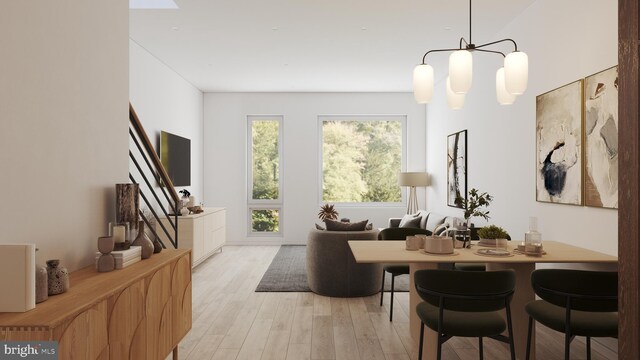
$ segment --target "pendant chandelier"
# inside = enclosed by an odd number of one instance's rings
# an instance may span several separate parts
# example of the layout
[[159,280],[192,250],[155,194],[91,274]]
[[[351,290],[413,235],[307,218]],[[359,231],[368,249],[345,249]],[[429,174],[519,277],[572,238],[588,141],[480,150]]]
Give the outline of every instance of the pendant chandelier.
[[[459,109],[463,107],[466,93],[471,89],[473,66],[472,52],[481,52],[502,55],[504,59],[504,64],[496,73],[496,93],[498,102],[503,105],[508,105],[513,103],[518,95],[523,94],[526,89],[528,80],[528,58],[526,54],[518,50],[517,42],[508,38],[477,45],[472,42],[472,31],[471,0],[469,0],[469,41],[462,37],[457,48],[427,50],[422,59],[422,64],[416,66],[413,72],[413,83],[414,97],[419,104],[430,103],[434,90],[434,71],[432,66],[426,63],[426,58],[430,53],[443,52],[451,52],[449,59],[449,74],[446,80],[447,101],[450,108]],[[506,55],[500,51],[488,49],[493,45],[506,42],[513,43],[514,51]]]

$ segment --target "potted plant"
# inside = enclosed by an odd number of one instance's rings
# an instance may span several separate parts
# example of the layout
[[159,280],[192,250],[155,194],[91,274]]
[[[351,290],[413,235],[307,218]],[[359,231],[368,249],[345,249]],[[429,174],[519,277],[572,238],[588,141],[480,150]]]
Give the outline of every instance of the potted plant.
[[498,226],[494,225],[489,225],[478,230],[478,234],[481,240],[487,240],[504,239],[506,240],[510,235],[502,228]]
[[478,189],[472,188],[469,192],[468,200],[461,197],[458,198],[458,202],[463,205],[464,211],[464,216],[466,227],[470,229],[470,219],[473,217],[481,217],[487,220],[491,217],[489,215],[490,211],[486,209],[490,204],[493,199],[491,195],[486,192],[480,192]]
[[337,219],[339,214],[338,213],[333,204],[325,204],[320,207],[320,211],[318,214],[318,218],[323,221],[327,219],[333,220]]

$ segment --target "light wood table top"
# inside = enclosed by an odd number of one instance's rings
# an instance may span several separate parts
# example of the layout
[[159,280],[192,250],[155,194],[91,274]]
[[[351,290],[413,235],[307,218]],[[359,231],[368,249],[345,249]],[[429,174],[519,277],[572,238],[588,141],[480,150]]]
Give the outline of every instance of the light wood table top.
[[[614,263],[618,261],[617,257],[578,247],[555,241],[544,241],[543,246],[546,254],[538,257],[516,254],[507,257],[501,256],[484,256],[476,254],[475,251],[483,247],[474,244],[470,249],[455,249],[456,255],[432,255],[423,253],[419,251],[409,251],[405,249],[405,241],[348,241],[356,262],[361,263],[417,263],[421,262],[442,263],[542,263]],[[520,241],[510,241],[508,245],[511,253]]]

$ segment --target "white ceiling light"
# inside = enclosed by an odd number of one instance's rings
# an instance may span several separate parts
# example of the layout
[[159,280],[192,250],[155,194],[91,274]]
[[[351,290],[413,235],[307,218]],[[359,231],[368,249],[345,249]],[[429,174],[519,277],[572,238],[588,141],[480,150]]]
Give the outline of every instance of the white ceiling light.
[[[504,56],[504,68],[500,69],[496,75],[496,92],[499,104],[512,104],[517,95],[523,94],[526,89],[528,80],[528,56],[523,52],[518,51],[517,43],[513,40],[508,38],[477,45],[472,42],[472,23],[471,10],[472,0],[469,0],[469,41],[462,37],[459,42],[459,48],[439,49],[429,50],[423,55],[422,63],[414,69],[413,85],[415,98],[418,103],[428,103],[431,99],[434,78],[433,73],[433,68],[425,62],[428,54],[436,52],[452,52],[449,58],[449,76],[447,80],[447,99],[451,108],[461,109],[464,100],[464,96],[469,90],[472,83],[473,61],[471,53],[475,51],[498,54]],[[514,46],[514,51],[506,56],[500,51],[487,49],[489,46],[510,41]],[[430,76],[423,76],[429,67],[431,71]],[[461,97],[452,95],[463,95]],[[427,90],[431,89],[430,94]]]
[[129,9],[177,9],[179,8],[176,3],[172,0],[129,0]]

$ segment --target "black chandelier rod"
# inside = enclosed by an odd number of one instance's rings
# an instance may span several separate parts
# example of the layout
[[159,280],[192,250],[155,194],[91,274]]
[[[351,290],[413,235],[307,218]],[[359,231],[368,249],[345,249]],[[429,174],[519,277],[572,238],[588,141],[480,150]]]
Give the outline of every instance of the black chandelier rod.
[[[431,53],[436,52],[448,52],[461,50],[466,49],[466,50],[475,51],[475,50],[483,52],[499,54],[505,57],[505,54],[499,51],[490,50],[482,49],[482,48],[504,42],[511,42],[514,46],[514,51],[517,52],[518,48],[517,43],[513,39],[507,38],[483,44],[479,45],[473,44],[472,39],[472,0],[469,0],[469,42],[467,42],[465,38],[461,36],[459,43],[459,48],[441,49],[436,49],[427,51],[423,56],[422,63],[424,65],[426,60],[426,56]],[[464,42],[465,46],[463,49],[463,43]]]

